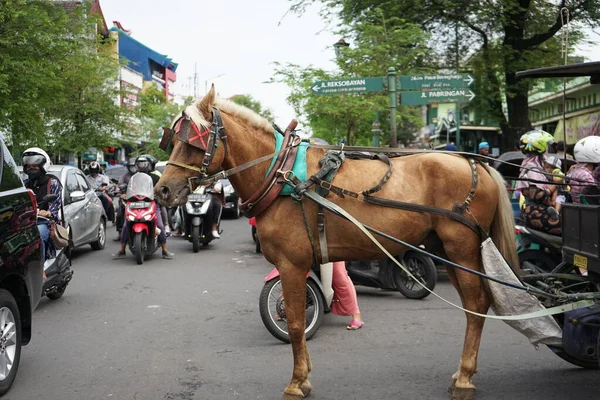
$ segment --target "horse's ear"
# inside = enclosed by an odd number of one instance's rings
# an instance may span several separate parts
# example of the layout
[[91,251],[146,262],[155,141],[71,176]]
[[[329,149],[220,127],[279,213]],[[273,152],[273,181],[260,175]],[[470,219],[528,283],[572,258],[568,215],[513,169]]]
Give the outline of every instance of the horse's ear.
[[214,106],[216,93],[215,91],[214,84],[211,84],[211,87],[208,93],[203,97],[198,106],[199,110],[203,116],[210,116]]

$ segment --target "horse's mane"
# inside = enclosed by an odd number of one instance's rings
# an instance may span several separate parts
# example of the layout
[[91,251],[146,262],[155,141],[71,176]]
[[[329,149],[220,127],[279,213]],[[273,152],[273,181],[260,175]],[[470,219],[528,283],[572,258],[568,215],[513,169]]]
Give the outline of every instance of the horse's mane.
[[[271,123],[265,118],[257,114],[249,108],[242,106],[231,101],[216,97],[214,101],[214,106],[224,113],[234,117],[240,118],[252,126],[269,131],[273,130]],[[201,98],[193,104],[187,107],[185,111],[186,115],[188,115],[196,125],[205,129],[210,129],[211,125],[211,122],[207,121],[200,111]]]

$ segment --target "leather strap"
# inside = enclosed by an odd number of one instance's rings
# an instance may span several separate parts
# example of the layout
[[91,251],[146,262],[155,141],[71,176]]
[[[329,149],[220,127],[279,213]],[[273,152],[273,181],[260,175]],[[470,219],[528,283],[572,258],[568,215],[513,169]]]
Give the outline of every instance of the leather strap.
[[325,216],[323,207],[319,205],[319,210],[317,215],[318,221],[319,246],[321,253],[321,264],[325,264],[329,262],[327,241],[326,236],[326,231]]
[[282,171],[291,171],[294,164],[299,144],[301,143],[300,138],[293,132],[296,127],[298,122],[296,120],[292,120],[284,132],[284,138],[282,148],[286,150],[282,153],[280,152],[273,166],[265,178],[262,185],[253,195],[239,206],[244,215],[249,218],[256,216],[266,209],[276,198],[283,188],[286,182],[278,179]]

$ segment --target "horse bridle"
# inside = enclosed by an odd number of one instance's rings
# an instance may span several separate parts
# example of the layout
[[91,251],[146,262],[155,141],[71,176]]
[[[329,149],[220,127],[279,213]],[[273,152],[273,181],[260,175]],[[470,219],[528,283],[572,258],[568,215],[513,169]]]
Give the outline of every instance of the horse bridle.
[[[193,191],[192,181],[200,181],[208,176],[208,169],[213,160],[218,147],[219,138],[223,142],[224,150],[224,160],[227,156],[227,138],[219,108],[213,107],[213,117],[210,129],[201,132],[199,128],[189,116],[183,111],[180,117],[173,123],[172,128],[163,127],[163,137],[159,146],[162,149],[170,153],[173,147],[173,137],[189,145],[199,148],[205,152],[203,158],[201,167],[186,164],[168,160],[167,165],[171,165],[196,172],[199,176],[188,178],[188,184],[191,191]],[[182,121],[188,121],[195,134],[193,137],[181,137],[179,134]],[[206,141],[203,139],[207,137]]]

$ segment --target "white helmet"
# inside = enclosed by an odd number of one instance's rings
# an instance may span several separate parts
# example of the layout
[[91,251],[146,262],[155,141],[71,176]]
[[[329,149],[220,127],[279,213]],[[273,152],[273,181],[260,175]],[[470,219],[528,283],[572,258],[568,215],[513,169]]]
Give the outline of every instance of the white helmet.
[[48,155],[43,149],[36,147],[32,147],[25,150],[22,155],[23,159],[23,165],[34,164],[39,165],[42,169],[47,165],[52,165],[51,159]]
[[589,136],[578,141],[574,148],[574,156],[575,160],[579,163],[591,163],[596,164],[600,163],[600,136]]
[[222,193],[223,187],[222,183],[219,181],[217,182],[216,182],[213,188],[214,192],[218,193]]
[[544,162],[550,165],[554,168],[557,168],[561,169],[562,167],[562,163],[561,161],[556,155],[552,154],[547,154],[547,152],[544,156]]

